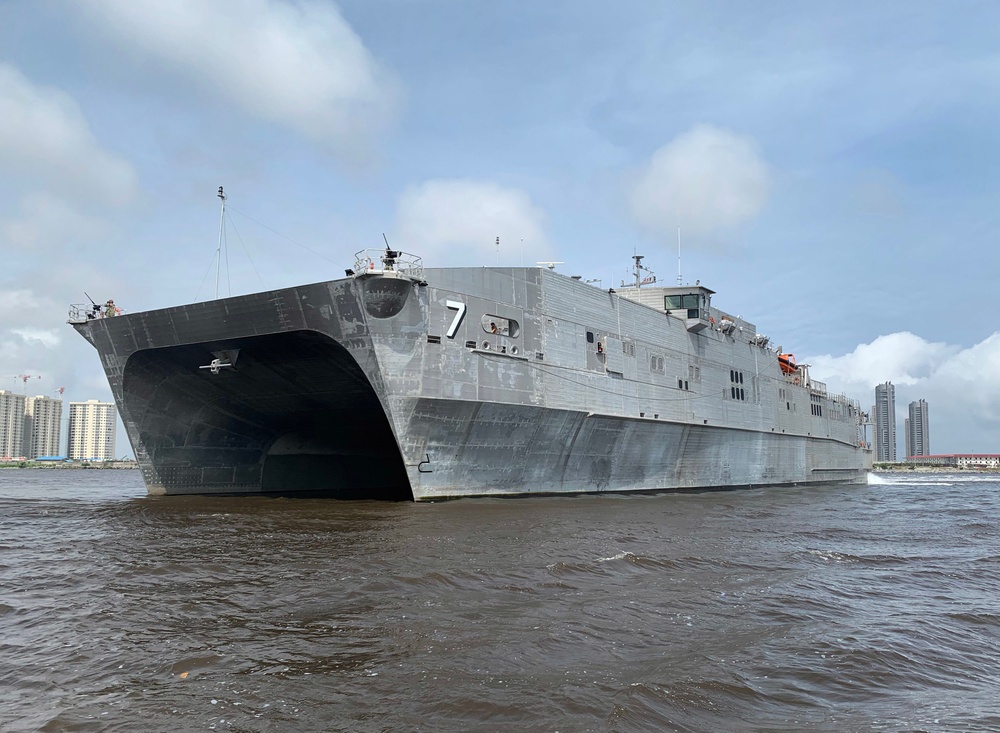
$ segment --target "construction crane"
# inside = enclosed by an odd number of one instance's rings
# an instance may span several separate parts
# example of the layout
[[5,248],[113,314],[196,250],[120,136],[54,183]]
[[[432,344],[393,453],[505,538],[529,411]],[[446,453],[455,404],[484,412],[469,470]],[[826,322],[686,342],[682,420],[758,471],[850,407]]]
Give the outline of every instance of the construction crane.
[[22,394],[26,394],[26,388],[27,382],[31,379],[41,379],[41,375],[18,374],[20,375],[16,375],[15,379],[20,379],[22,382]]

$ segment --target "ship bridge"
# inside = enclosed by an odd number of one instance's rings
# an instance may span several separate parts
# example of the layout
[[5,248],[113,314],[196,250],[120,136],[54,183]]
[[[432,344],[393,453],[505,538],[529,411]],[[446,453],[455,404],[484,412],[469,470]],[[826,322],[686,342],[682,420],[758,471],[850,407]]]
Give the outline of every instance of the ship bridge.
[[646,287],[630,287],[617,290],[621,296],[683,319],[688,331],[693,332],[701,331],[712,325],[711,298],[715,291],[697,284],[692,286]]

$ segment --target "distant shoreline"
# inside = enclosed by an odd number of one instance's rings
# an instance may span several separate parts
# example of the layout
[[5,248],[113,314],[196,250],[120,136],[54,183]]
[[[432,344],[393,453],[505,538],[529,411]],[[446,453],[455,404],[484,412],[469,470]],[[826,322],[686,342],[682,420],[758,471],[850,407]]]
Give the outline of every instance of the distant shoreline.
[[22,469],[27,468],[32,469],[36,468],[51,469],[137,469],[137,464],[135,460],[91,461],[48,461],[25,460],[21,461],[0,461],[0,469]]
[[887,473],[966,473],[970,474],[991,473],[1000,473],[1000,468],[962,468],[955,466],[909,466],[901,465],[888,468],[873,468],[871,472],[876,474]]

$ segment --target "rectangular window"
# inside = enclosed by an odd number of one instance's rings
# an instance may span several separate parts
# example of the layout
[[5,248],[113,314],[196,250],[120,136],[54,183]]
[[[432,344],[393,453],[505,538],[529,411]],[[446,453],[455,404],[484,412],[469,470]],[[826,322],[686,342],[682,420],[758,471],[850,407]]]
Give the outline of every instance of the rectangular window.
[[700,294],[671,295],[664,296],[664,310],[697,309],[701,307],[701,299]]

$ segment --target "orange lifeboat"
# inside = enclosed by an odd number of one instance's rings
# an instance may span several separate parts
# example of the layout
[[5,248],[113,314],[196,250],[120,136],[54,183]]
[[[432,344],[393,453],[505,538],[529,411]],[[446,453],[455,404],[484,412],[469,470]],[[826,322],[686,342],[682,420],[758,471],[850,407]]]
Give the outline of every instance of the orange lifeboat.
[[792,374],[796,372],[797,368],[794,354],[779,354],[778,357],[779,366],[784,374]]

